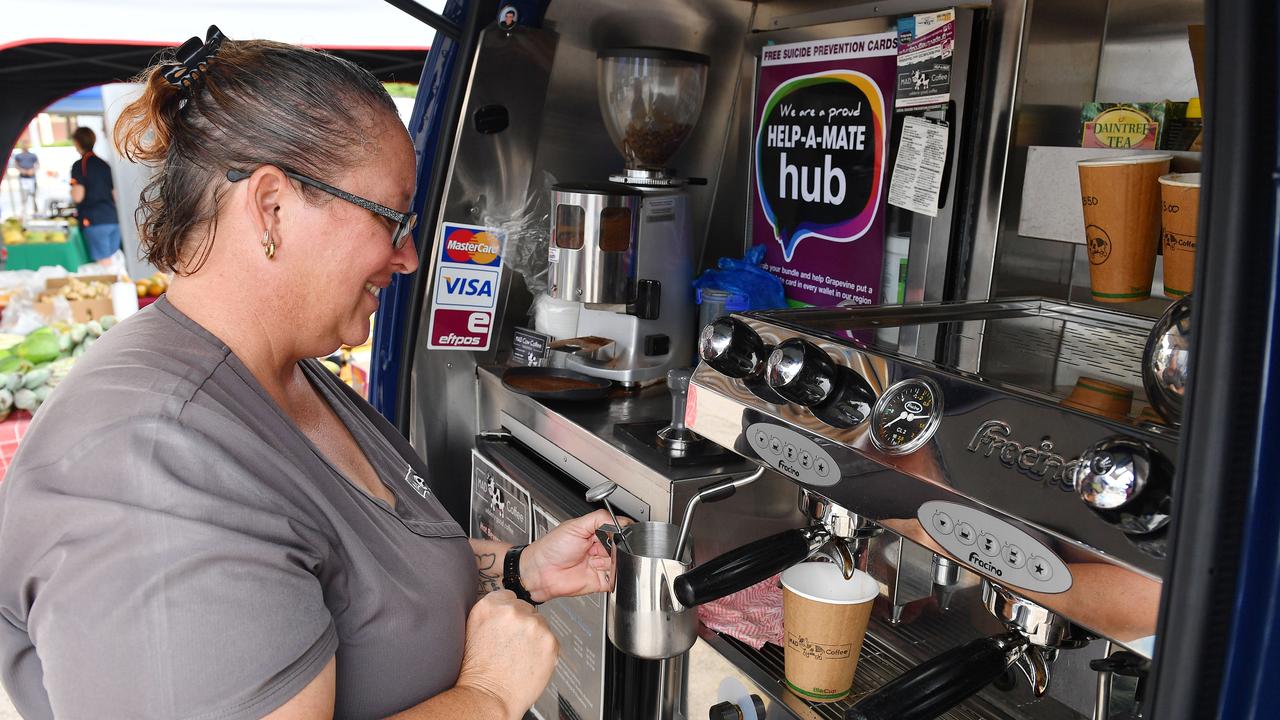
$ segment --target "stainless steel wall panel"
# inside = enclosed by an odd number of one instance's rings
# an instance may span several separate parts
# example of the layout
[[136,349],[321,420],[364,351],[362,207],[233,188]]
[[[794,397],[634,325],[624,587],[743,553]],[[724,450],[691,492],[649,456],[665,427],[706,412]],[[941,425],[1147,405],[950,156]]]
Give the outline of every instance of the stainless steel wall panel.
[[1095,100],[1101,102],[1184,100],[1199,95],[1193,72],[1193,63],[1187,40],[1187,25],[1204,23],[1204,0],[1112,0],[1109,4],[1105,40],[1101,52]]
[[[1033,145],[1076,146],[1081,105],[1093,99],[1102,39],[1105,29],[1108,0],[1036,0],[1028,12],[1024,41],[1017,60],[1017,102],[1008,109],[1012,121],[1011,140],[999,213],[998,229],[988,246],[976,252],[975,268],[970,274],[969,300],[1029,293],[1065,298],[1071,272],[1071,253],[1045,246],[1042,241],[1021,241],[1016,238],[1028,146]],[[1044,289],[1028,290],[1042,284]]]

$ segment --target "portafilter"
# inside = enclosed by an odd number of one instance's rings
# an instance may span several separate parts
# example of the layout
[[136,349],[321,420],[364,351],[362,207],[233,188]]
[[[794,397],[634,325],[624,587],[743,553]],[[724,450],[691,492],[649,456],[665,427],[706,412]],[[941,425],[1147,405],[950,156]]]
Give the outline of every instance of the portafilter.
[[846,720],[930,720],[945,712],[1001,677],[1012,667],[1018,667],[1027,678],[1036,697],[1041,697],[1047,692],[1050,678],[1050,666],[1060,648],[1081,647],[1090,639],[1064,618],[984,579],[983,590],[984,605],[1006,626],[1007,633],[975,640],[945,652],[905,673],[864,698],[846,713]]

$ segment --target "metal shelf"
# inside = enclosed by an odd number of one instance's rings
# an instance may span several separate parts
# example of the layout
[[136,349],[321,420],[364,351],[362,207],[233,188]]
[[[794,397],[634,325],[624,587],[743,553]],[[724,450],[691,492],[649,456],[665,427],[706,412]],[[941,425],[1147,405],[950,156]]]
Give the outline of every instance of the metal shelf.
[[1191,152],[1042,146],[1028,146],[1018,231],[1021,236],[1084,245],[1084,227],[1080,201],[1079,179],[1076,162],[1099,157],[1159,153],[1174,155],[1171,172],[1199,172],[1201,164],[1201,153]]

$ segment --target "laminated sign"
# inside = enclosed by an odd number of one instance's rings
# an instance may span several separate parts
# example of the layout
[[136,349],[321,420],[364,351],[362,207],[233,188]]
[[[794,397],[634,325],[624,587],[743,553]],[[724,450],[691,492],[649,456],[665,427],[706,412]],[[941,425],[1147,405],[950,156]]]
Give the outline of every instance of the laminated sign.
[[752,245],[766,245],[765,268],[781,278],[792,303],[831,306],[839,303],[870,304],[878,299],[882,259],[887,145],[896,74],[897,36],[893,31],[881,34],[768,46],[762,50],[756,103],[753,161],[754,188]]
[[503,236],[498,229],[444,222],[433,292],[427,349],[487,350],[490,346],[501,275],[501,255]]

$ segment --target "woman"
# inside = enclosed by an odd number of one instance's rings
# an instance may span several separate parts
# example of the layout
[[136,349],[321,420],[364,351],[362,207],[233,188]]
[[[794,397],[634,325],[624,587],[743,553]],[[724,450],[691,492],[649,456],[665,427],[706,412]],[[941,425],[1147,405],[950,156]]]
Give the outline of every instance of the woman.
[[[209,42],[184,45],[174,60],[147,71],[143,96],[124,112],[116,138],[124,156],[161,165],[138,213],[143,246],[151,263],[177,272],[167,296],[105,334],[42,408],[0,490],[0,675],[24,718],[97,718],[520,718],[545,686],[555,662],[556,641],[532,607],[507,590],[475,595],[501,582],[534,601],[603,590],[608,560],[592,536],[604,512],[566,523],[523,551],[467,538],[422,481],[432,477],[408,444],[381,417],[312,359],[366,338],[380,288],[418,266],[408,213],[416,181],[413,150],[390,98],[370,74],[333,56],[265,41],[225,42],[212,28]],[[516,572],[502,575],[504,557]]]
[[74,146],[81,157],[72,167],[70,173],[71,194],[91,258],[95,262],[111,256],[122,246],[116,203],[116,193],[110,167],[92,151],[97,141],[96,134],[88,127],[78,127],[72,134]]

